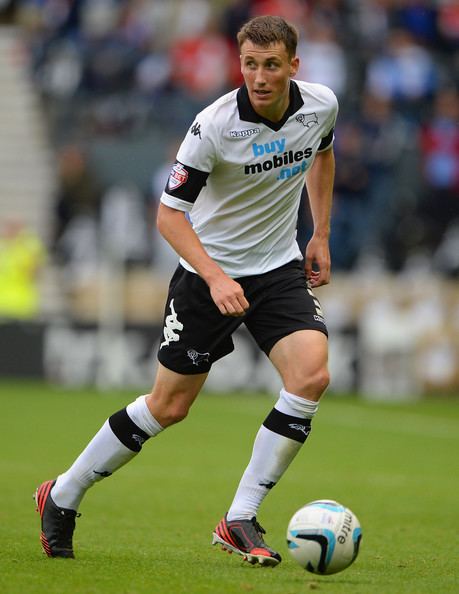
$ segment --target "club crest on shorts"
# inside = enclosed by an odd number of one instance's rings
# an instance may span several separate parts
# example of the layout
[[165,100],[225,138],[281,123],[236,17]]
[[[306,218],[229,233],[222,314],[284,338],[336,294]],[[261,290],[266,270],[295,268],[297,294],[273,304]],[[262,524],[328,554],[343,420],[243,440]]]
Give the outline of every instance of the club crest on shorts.
[[187,350],[187,356],[192,360],[193,364],[198,366],[200,363],[205,362],[209,362],[209,359],[210,353],[200,353],[194,349],[193,350],[192,348]]
[[168,187],[171,191],[175,190],[179,187],[186,183],[188,179],[188,172],[183,164],[176,162],[173,166],[169,178],[168,183]]

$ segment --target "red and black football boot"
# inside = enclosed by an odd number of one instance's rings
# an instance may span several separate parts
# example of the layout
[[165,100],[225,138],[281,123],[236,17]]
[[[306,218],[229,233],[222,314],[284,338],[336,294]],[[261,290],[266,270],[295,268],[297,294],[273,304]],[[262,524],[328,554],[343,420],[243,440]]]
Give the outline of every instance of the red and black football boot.
[[240,555],[251,564],[259,563],[260,565],[271,566],[275,566],[281,562],[281,556],[264,542],[262,535],[266,533],[254,517],[250,520],[244,519],[240,520],[228,521],[225,515],[218,525],[213,533],[212,545],[221,544],[222,548],[230,552],[234,552]]
[[41,529],[40,540],[44,551],[48,557],[74,558],[73,546],[72,542],[75,525],[75,518],[80,516],[75,510],[68,509],[57,507],[52,498],[50,492],[55,483],[55,479],[43,483],[38,487],[35,493],[35,499],[37,506],[37,512],[39,512],[41,517]]

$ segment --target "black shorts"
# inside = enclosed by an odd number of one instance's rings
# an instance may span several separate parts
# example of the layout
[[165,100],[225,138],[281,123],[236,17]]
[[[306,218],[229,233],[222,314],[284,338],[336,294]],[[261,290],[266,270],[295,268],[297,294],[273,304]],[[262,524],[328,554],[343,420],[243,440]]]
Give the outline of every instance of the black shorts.
[[267,355],[278,340],[298,330],[309,329],[318,330],[328,335],[320,305],[307,283],[303,263],[299,261],[293,261],[281,267],[263,274],[237,278],[250,305],[248,311],[241,317],[223,316],[212,299],[207,285],[199,275],[190,272],[179,265],[171,279],[164,320],[164,327],[158,354],[159,362],[169,369],[182,374],[197,374],[209,371],[214,362],[233,351],[234,347],[232,334],[243,322],[258,345]]

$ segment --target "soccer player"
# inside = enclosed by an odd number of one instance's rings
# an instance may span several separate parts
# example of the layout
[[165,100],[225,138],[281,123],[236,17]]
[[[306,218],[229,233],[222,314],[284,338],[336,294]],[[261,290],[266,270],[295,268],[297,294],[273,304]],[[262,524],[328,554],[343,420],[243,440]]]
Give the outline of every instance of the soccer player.
[[[212,542],[243,556],[248,562],[275,566],[282,560],[279,554],[265,543],[257,515],[261,502],[282,476],[308,436],[318,403],[329,382],[327,366],[327,332],[320,305],[312,289],[330,282],[330,259],[328,243],[334,170],[333,141],[338,102],[331,90],[321,85],[292,80],[300,66],[296,51],[298,36],[296,28],[277,16],[262,16],[247,22],[237,34],[244,85],[220,98],[199,113],[184,138],[161,200],[157,223],[160,232],[182,258],[171,280],[158,356],[159,365],[153,389],[111,416],[69,469],[52,481],[47,481],[38,488],[36,497],[42,523],[41,542],[48,556],[74,557],[72,539],[78,507],[86,491],[96,482],[112,474],[139,453],[145,441],[184,418],[204,384],[213,362],[233,351],[232,333],[243,322],[284,381],[278,400],[261,425],[255,440],[252,454],[229,509],[214,530]],[[305,179],[315,227],[303,257],[296,241],[296,224],[300,197]]]

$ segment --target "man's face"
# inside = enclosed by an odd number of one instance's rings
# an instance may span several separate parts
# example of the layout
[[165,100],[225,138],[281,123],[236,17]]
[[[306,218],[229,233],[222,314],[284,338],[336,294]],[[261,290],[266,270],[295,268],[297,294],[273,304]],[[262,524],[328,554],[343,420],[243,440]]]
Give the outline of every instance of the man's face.
[[283,42],[279,42],[266,47],[258,46],[248,40],[243,43],[241,50],[241,70],[248,92],[252,106],[258,114],[272,121],[279,121],[287,109],[289,102],[289,88],[290,78],[297,73],[299,64],[298,57],[290,58]]

